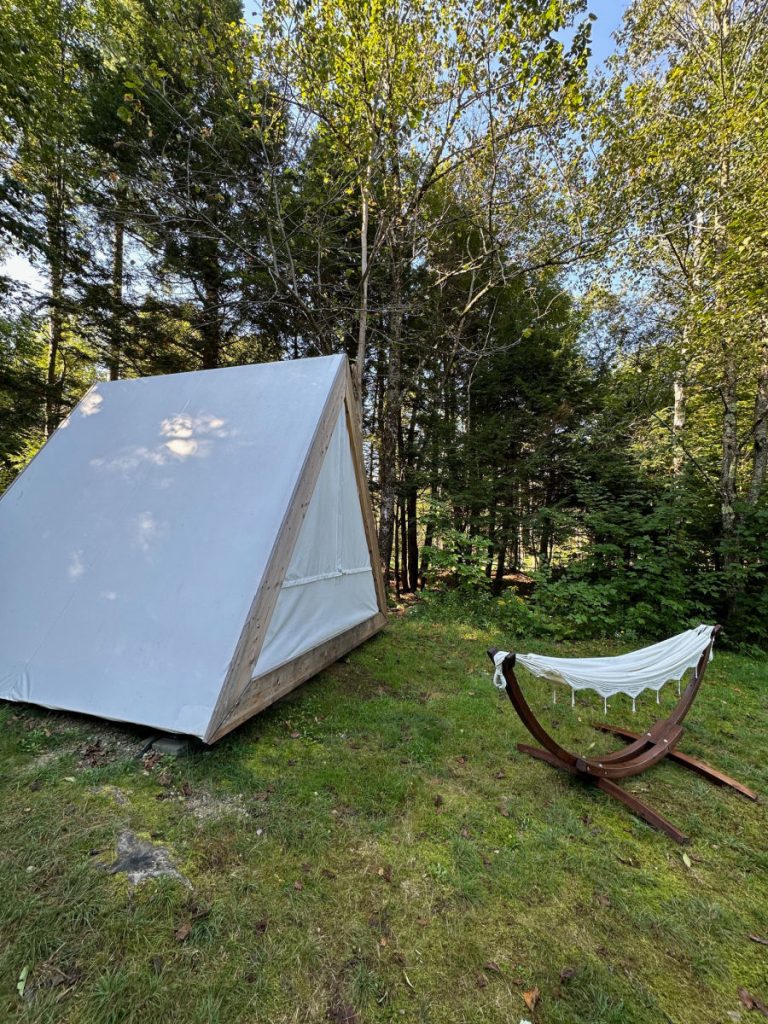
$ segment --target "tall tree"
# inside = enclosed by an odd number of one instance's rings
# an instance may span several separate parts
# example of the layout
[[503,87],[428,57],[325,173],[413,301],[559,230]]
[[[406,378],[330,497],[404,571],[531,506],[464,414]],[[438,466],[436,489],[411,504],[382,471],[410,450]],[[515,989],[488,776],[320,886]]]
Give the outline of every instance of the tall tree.
[[45,430],[50,435],[64,412],[62,401],[67,363],[84,358],[79,339],[72,334],[74,301],[80,284],[90,275],[90,253],[83,236],[83,187],[90,175],[89,157],[79,135],[85,99],[85,70],[90,62],[92,9],[81,0],[33,0],[19,4],[12,1],[0,10],[0,110],[0,144],[2,148],[4,226],[16,247],[44,270],[48,283],[47,305],[49,333],[45,403]]
[[[504,209],[504,165],[527,163],[545,127],[556,123],[558,111],[578,102],[588,29],[581,24],[567,53],[557,36],[584,6],[578,0],[502,3],[492,0],[471,4],[460,2],[375,3],[272,0],[265,6],[265,45],[274,65],[282,69],[285,96],[296,109],[310,112],[318,133],[335,155],[337,172],[347,182],[356,201],[359,230],[359,262],[357,275],[355,377],[362,400],[371,316],[369,285],[377,269],[386,283],[386,301],[375,315],[387,330],[385,382],[382,393],[378,491],[380,553],[385,567],[391,560],[395,526],[398,421],[402,399],[404,327],[413,270],[424,256],[430,228],[430,196],[445,179],[467,180],[484,175],[489,208]],[[501,271],[503,234],[493,212],[477,221],[483,240],[477,252],[461,253],[462,270],[469,263],[474,272],[469,303],[474,304]],[[371,211],[375,209],[375,231],[371,233]]]

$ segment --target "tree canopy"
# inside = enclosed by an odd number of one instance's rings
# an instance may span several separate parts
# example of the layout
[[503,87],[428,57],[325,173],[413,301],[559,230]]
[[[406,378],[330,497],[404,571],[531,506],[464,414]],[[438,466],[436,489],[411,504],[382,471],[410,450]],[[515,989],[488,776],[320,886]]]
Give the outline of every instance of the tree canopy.
[[768,492],[768,183],[768,5],[762,0],[629,0],[612,57],[590,72],[591,19],[588,0],[265,0],[247,17],[237,0],[11,0],[0,9],[0,256],[23,255],[39,272],[40,288],[0,276],[0,488],[9,483],[93,381],[346,351],[353,367],[383,561],[394,596],[435,587],[467,587],[498,593],[515,586],[528,600],[517,613],[554,632],[651,636],[703,620],[720,620],[733,643],[768,645]]

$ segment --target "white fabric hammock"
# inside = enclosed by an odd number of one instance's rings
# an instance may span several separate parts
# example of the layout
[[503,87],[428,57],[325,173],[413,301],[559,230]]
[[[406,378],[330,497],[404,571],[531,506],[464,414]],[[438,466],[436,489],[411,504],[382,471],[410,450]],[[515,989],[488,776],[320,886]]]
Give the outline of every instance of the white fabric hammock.
[[[674,680],[680,681],[687,670],[696,666],[712,635],[713,626],[703,624],[661,642],[624,655],[589,658],[569,658],[549,657],[530,653],[516,655],[516,661],[538,677],[570,686],[573,692],[591,688],[606,700],[622,692],[632,698],[634,706],[637,695],[648,689],[658,692],[667,681]],[[495,670],[493,682],[500,690],[505,687],[501,666],[508,652],[500,651],[494,657]]]

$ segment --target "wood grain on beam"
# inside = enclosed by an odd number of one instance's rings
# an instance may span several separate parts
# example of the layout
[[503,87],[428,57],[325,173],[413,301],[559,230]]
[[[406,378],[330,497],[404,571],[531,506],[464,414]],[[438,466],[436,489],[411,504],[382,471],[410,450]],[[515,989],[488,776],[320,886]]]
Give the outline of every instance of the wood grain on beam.
[[251,681],[213,734],[207,739],[207,743],[213,743],[257,713],[261,711],[305,681],[320,672],[382,629],[388,619],[379,611],[375,616],[353,627],[285,664]]
[[249,684],[266,636],[268,626],[298,538],[344,400],[347,384],[348,371],[344,360],[340,365],[319,419],[303,465],[300,471],[281,526],[278,531],[266,569],[253,601],[205,736],[205,741],[210,742],[218,734],[220,726]]

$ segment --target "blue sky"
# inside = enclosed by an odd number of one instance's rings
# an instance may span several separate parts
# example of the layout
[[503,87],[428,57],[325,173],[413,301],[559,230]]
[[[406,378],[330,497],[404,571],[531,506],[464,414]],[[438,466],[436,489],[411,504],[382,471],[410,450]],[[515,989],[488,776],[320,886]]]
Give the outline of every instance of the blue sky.
[[620,26],[623,14],[628,5],[628,0],[588,0],[588,10],[597,16],[592,26],[592,53],[591,66],[595,68],[602,64],[614,48],[616,44],[610,35]]

